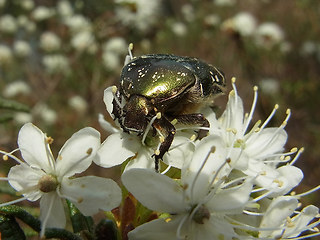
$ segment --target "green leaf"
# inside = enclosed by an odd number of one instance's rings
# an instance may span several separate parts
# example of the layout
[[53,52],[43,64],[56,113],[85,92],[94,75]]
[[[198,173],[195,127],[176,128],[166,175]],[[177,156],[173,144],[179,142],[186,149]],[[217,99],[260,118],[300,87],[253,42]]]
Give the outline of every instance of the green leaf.
[[0,98],[0,109],[6,109],[18,111],[29,112],[30,110],[30,108],[26,105],[13,100],[3,99],[5,98]]
[[25,235],[13,216],[1,215],[0,216],[0,224],[1,240],[22,240],[26,239]]
[[82,231],[86,231],[93,232],[93,225],[94,223],[92,218],[90,217],[85,216],[78,210],[74,204],[67,200],[67,204],[69,209],[70,217],[72,223],[73,229],[74,232],[77,233]]

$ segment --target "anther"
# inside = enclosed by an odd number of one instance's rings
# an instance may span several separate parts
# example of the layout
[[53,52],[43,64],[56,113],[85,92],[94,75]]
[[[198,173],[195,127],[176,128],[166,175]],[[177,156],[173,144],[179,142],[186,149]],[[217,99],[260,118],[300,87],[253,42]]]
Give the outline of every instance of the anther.
[[158,156],[160,155],[160,150],[158,149],[156,150],[155,150],[154,154]]
[[159,111],[156,115],[156,118],[159,119],[161,118],[161,113]]
[[52,144],[54,140],[52,137],[48,137],[47,136],[46,141],[48,144]]
[[3,155],[3,157],[2,157],[4,161],[7,161],[9,159],[8,156],[9,155]]
[[116,86],[112,86],[112,88],[111,89],[113,94],[115,94],[117,91],[117,87]]
[[92,153],[93,149],[91,148],[89,148],[86,153],[89,155]]
[[232,84],[235,84],[236,80],[235,76],[234,78],[233,76],[231,79]]

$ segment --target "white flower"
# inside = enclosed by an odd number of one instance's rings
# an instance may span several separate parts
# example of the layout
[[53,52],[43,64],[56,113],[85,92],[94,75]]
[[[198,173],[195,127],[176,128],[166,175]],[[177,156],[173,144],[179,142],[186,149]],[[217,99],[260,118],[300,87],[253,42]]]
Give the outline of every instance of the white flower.
[[[210,133],[219,135],[227,147],[238,149],[241,156],[235,167],[244,173],[249,176],[255,177],[255,182],[260,186],[273,191],[278,194],[284,194],[288,192],[302,180],[303,174],[301,170],[291,164],[278,168],[276,167],[281,163],[285,163],[289,161],[285,156],[293,154],[298,150],[295,148],[288,153],[283,153],[284,147],[287,140],[287,134],[284,129],[290,116],[290,110],[287,110],[287,116],[280,127],[266,127],[278,108],[277,104],[272,112],[263,124],[259,121],[253,125],[252,129],[249,128],[257,101],[257,87],[254,87],[254,100],[249,114],[244,114],[242,99],[238,96],[235,84],[235,78],[232,82],[233,89],[230,93],[226,109],[220,118],[216,121],[214,113],[208,116],[211,128]],[[296,154],[298,158],[300,153]]]
[[55,33],[51,32],[45,32],[41,34],[40,39],[40,47],[44,50],[48,52],[59,50],[61,46],[61,41],[60,39]]
[[95,38],[93,34],[89,31],[82,31],[75,34],[74,35],[71,40],[71,44],[73,48],[80,52],[87,50],[90,50],[91,47],[95,45]]
[[75,96],[71,97],[68,101],[68,104],[74,109],[78,112],[80,113],[84,113],[87,109],[88,108],[88,104],[85,99],[80,96]]
[[256,21],[254,17],[250,13],[244,12],[240,12],[232,18],[230,19],[228,19],[224,22],[223,22],[221,27],[223,30],[235,32],[239,33],[242,36],[248,36],[252,35],[256,28]]
[[69,27],[72,34],[74,34],[83,31],[90,31],[91,29],[91,23],[88,19],[81,15],[73,15],[69,17],[66,17],[65,21],[64,19],[64,23]]
[[12,60],[12,53],[11,49],[7,46],[2,44],[0,44],[0,66],[10,63]]
[[55,14],[55,10],[54,9],[43,6],[39,6],[35,8],[32,13],[32,17],[37,21],[42,21],[50,18]]
[[93,176],[71,177],[84,171],[89,167],[96,152],[100,145],[100,134],[95,129],[87,127],[75,133],[64,145],[60,151],[55,161],[51,152],[49,144],[52,142],[52,138],[48,137],[39,129],[29,122],[20,129],[18,140],[19,149],[25,162],[21,161],[12,155],[1,151],[1,153],[11,157],[19,162],[20,164],[11,168],[7,178],[12,187],[25,197],[18,201],[26,199],[30,201],[35,201],[40,199],[40,219],[42,224],[41,237],[47,227],[65,228],[66,220],[62,199],[69,199],[85,215],[92,215],[96,213],[100,210],[110,210],[118,206],[121,200],[121,190],[113,180]]
[[166,219],[160,218],[144,224],[129,232],[129,239],[134,240],[185,239],[195,240],[218,239],[238,239],[239,235],[236,231],[236,225],[233,224],[230,216],[241,214],[248,202],[252,187],[250,180],[242,181],[234,180],[233,184],[227,184],[227,176],[231,169],[228,165],[227,154],[227,150],[221,143],[221,139],[216,136],[209,136],[200,141],[193,155],[193,158],[188,166],[182,170],[181,178],[181,182],[176,181],[164,175],[158,174],[153,171],[145,169],[131,169],[123,173],[122,177],[122,181],[125,186],[136,198],[140,202],[149,209],[161,212],[169,213],[172,215]]
[[146,31],[158,21],[159,15],[161,11],[161,1],[137,0],[116,0],[117,7],[115,10],[116,18],[124,24],[130,27],[135,27],[141,31]]
[[274,46],[281,43],[284,39],[284,33],[280,26],[274,23],[270,22],[266,22],[266,23],[261,24],[257,29],[255,33],[255,40],[257,45],[263,47],[267,49],[271,49]]
[[58,117],[58,116],[55,110],[51,109],[49,106],[44,103],[39,102],[34,108],[33,107],[32,113],[37,116],[38,116],[47,124],[51,125],[55,123],[57,121]]
[[26,10],[30,10],[33,9],[35,4],[33,0],[22,0],[19,2],[21,7]]
[[4,33],[14,33],[17,29],[17,25],[16,21],[14,17],[8,14],[4,15],[0,18],[0,31]]
[[16,55],[20,57],[26,57],[30,55],[31,53],[31,48],[29,44],[25,41],[21,40],[16,40],[18,41],[15,41],[13,48]]
[[20,15],[19,17],[18,15],[17,21],[18,25],[23,28],[28,32],[34,32],[36,29],[36,24],[32,21],[31,21],[24,15]]
[[57,12],[63,17],[69,17],[73,15],[73,9],[70,3],[69,2],[69,1],[62,0],[57,3]]
[[3,91],[3,96],[8,97],[6,98],[11,98],[16,96],[20,94],[22,94],[27,95],[31,93],[31,89],[29,85],[24,81],[20,80],[19,80],[17,81],[16,81],[6,85]]
[[280,89],[280,83],[277,79],[271,78],[264,78],[260,80],[259,85],[261,89],[264,94],[272,96],[279,93]]
[[67,58],[63,55],[59,54],[54,54],[50,55],[47,55],[43,57],[42,61],[48,73],[54,73],[65,74],[70,72],[69,62]]
[[[315,218],[319,218],[319,209],[312,205],[307,206],[300,211],[296,210],[299,206],[298,200],[293,196],[281,196],[272,200],[263,216],[260,226],[261,229],[259,233],[260,238],[278,239],[282,239],[293,238],[298,237],[301,233],[307,230],[316,231],[312,228],[319,224],[319,221],[310,223]],[[307,235],[306,238],[312,237]]]
[[175,22],[170,25],[172,32],[176,35],[180,37],[185,36],[187,32],[187,28],[185,24],[181,22]]
[[[133,168],[147,168],[154,169],[154,159],[152,156],[160,145],[160,141],[156,138],[149,139],[147,138],[144,140],[139,136],[132,134],[125,133],[121,129],[113,127],[100,117],[101,125],[106,126],[108,131],[112,133],[103,143],[97,154],[97,158],[94,160],[96,164],[106,168],[121,164],[122,163],[129,158],[132,158],[128,164],[126,169]],[[190,156],[193,146],[188,137],[178,132],[174,139],[170,149],[164,156],[163,160],[167,165],[179,168],[181,168],[183,164]],[[108,87],[104,93],[104,101],[106,105],[108,113],[113,116],[112,112],[113,108],[112,102],[114,96],[112,90],[115,87]]]

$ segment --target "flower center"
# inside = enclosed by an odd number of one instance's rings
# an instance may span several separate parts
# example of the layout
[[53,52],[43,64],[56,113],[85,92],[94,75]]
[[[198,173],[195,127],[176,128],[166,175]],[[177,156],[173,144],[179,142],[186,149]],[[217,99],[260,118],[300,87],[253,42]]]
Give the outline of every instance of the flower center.
[[203,205],[201,205],[195,212],[192,218],[196,223],[200,224],[204,224],[204,219],[210,219],[210,213],[208,209]]
[[39,190],[45,193],[49,193],[50,192],[55,191],[58,185],[58,182],[56,177],[52,175],[45,175],[41,177],[38,183]]

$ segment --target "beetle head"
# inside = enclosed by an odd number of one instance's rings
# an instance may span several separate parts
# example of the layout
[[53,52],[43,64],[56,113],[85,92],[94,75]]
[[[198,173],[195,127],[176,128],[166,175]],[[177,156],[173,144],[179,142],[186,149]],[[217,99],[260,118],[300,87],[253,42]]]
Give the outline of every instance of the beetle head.
[[137,95],[130,97],[123,109],[123,115],[122,124],[125,129],[125,130],[138,133],[140,135],[141,133],[142,135],[145,130],[150,120],[148,116],[152,110],[152,106],[149,100],[142,96],[138,96]]

